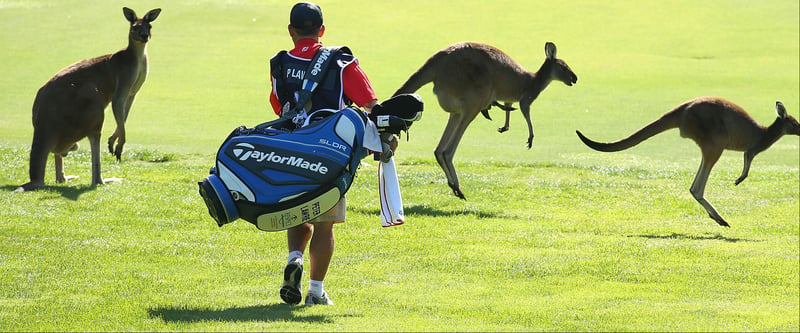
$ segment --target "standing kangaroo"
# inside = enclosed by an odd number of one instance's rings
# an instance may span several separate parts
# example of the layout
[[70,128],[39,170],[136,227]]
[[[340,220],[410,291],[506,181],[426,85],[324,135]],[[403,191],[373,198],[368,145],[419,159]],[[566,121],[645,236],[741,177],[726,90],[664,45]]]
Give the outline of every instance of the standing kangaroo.
[[691,193],[717,223],[723,226],[730,226],[704,197],[705,186],[711,170],[725,149],[744,152],[744,165],[742,173],[735,182],[736,186],[747,178],[752,160],[759,153],[767,149],[785,134],[800,135],[800,125],[796,119],[789,115],[781,102],[777,102],[775,107],[778,117],[769,127],[760,126],[745,110],[729,101],[714,97],[701,97],[683,103],[654,121],[624,139],[609,143],[598,143],[587,138],[578,131],[575,132],[587,146],[598,151],[613,152],[630,148],[655,135],[672,128],[679,128],[681,136],[695,141],[702,151],[701,163],[690,189]]
[[433,90],[442,109],[450,115],[443,134],[435,150],[435,155],[446,176],[454,195],[462,199],[466,199],[460,188],[458,178],[452,162],[457,147],[467,127],[480,112],[487,116],[486,112],[492,105],[499,106],[498,100],[504,102],[502,109],[510,112],[512,103],[519,102],[520,109],[527,122],[529,135],[526,145],[531,148],[534,134],[530,116],[530,105],[549,84],[552,80],[558,80],[570,86],[577,82],[577,77],[563,60],[556,58],[556,45],[550,42],[546,43],[545,48],[546,59],[540,68],[536,73],[529,72],[503,52],[492,46],[475,42],[460,42],[447,47],[430,57],[394,94],[413,93],[429,82],[434,82]]
[[[111,102],[117,128],[108,140],[108,150],[120,160],[126,138],[125,123],[135,96],[145,81],[148,70],[146,44],[151,36],[151,22],[157,18],[162,9],[153,9],[142,18],[138,18],[134,11],[126,7],[123,12],[130,25],[127,48],[114,53],[77,62],[61,70],[40,88],[33,103],[33,118],[34,133],[31,147],[29,171],[30,182],[20,186],[16,191],[24,191],[33,190],[44,186],[45,167],[49,151],[54,154],[56,177],[56,182],[61,183],[67,180],[63,171],[63,157],[77,149],[79,140],[87,136],[90,142],[92,166],[92,185],[102,184],[100,165],[100,137],[104,119],[104,110]],[[116,148],[112,147],[117,140]]]

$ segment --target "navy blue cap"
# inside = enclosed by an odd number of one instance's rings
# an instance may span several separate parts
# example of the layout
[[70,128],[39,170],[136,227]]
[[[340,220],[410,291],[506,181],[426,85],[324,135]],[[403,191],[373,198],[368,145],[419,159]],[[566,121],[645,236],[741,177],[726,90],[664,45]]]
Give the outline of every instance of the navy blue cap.
[[322,13],[320,7],[316,4],[309,2],[301,2],[294,5],[290,14],[290,24],[295,28],[303,32],[310,32],[322,26],[323,20]]

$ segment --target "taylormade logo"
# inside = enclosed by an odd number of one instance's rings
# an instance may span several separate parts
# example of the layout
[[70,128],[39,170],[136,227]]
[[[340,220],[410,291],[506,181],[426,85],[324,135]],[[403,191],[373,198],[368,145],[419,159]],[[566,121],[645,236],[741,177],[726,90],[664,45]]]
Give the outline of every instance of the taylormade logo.
[[319,56],[313,66],[311,72],[312,76],[313,75],[317,76],[322,69],[322,64],[330,55],[330,50],[326,48],[323,48]]
[[324,175],[328,173],[328,168],[322,164],[322,162],[313,163],[308,161],[301,157],[293,156],[282,156],[273,152],[269,152],[269,153],[256,150],[254,146],[246,143],[238,143],[232,151],[239,160],[244,161],[250,159],[262,163],[270,163],[281,164],[307,170]]

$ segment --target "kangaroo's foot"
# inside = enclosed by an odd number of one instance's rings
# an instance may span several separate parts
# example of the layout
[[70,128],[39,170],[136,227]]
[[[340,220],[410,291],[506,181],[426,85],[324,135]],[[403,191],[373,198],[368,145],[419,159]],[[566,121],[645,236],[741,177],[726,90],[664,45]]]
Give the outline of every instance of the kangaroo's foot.
[[73,175],[62,175],[56,177],[56,183],[63,183],[71,181],[75,179],[79,178],[79,176]]
[[121,157],[123,150],[123,144],[119,143],[118,142],[114,151],[114,154],[117,160],[117,161],[121,161]]
[[109,178],[105,178],[102,180],[102,184],[119,183],[121,183],[125,180],[122,178],[115,177],[111,177]]
[[498,132],[501,133],[505,132],[509,130],[509,127],[508,126],[505,126],[498,128]]
[[14,192],[20,192],[31,191],[42,188],[44,186],[44,182],[42,181],[35,181],[37,182],[32,181],[22,185],[15,189]]
[[711,219],[715,220],[718,224],[722,226],[729,227],[729,225],[711,204],[707,200],[702,197],[702,193],[692,192],[692,194],[696,199],[703,207],[706,211]]
[[463,200],[467,200],[466,199],[463,193],[460,189],[458,185],[452,184],[448,184],[451,188],[455,196]]
[[726,227],[730,227],[730,226],[721,216],[717,215],[716,217],[710,214],[709,213],[709,217],[710,217],[714,220],[720,225]]

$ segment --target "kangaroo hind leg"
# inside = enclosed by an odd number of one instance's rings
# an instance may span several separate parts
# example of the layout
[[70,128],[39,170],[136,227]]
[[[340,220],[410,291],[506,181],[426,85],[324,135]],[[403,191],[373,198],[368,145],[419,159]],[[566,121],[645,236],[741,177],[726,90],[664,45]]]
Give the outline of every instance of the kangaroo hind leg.
[[46,169],[46,163],[50,152],[55,145],[54,141],[53,134],[46,131],[40,128],[34,130],[34,136],[29,157],[29,177],[30,181],[18,187],[14,192],[21,192],[35,190],[44,187],[44,177]]
[[730,226],[722,217],[711,203],[704,198],[705,187],[711,170],[722,154],[723,149],[713,148],[709,148],[707,149],[703,149],[703,154],[699,170],[698,171],[691,186],[690,191],[693,196],[703,207],[707,212],[711,218],[715,220],[720,225],[728,227]]
[[103,184],[104,182],[101,176],[100,155],[100,133],[89,134],[88,138],[90,143],[92,172],[92,179],[91,184],[92,186],[99,185]]
[[454,195],[461,199],[465,199],[464,193],[460,190],[460,186],[457,174],[453,164],[453,158],[458,145],[467,127],[479,112],[475,112],[470,115],[466,113],[450,113],[450,115],[445,130],[434,152],[438,163],[443,170]]

